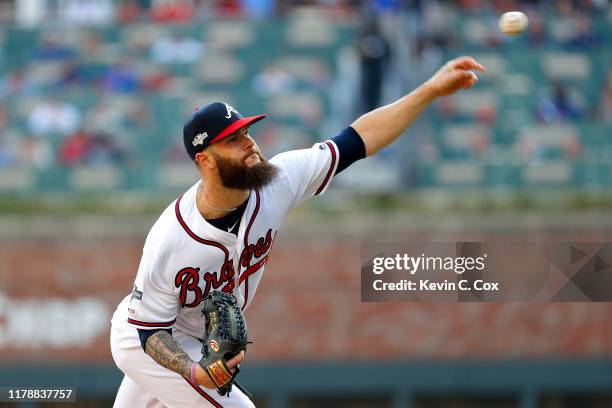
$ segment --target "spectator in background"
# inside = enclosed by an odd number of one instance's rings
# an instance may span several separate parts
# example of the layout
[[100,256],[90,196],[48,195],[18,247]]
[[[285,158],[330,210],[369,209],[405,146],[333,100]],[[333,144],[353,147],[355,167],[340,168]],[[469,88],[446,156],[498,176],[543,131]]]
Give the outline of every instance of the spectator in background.
[[177,34],[173,34],[172,36],[159,38],[151,47],[151,57],[153,61],[162,64],[192,64],[201,60],[204,51],[202,43],[188,36]]
[[15,150],[14,142],[10,140],[9,133],[7,130],[9,121],[9,117],[4,104],[0,104],[0,168],[4,168],[11,167],[17,162],[17,158]]
[[470,140],[469,146],[470,154],[472,158],[476,158],[481,157],[486,154],[490,147],[490,132],[486,129],[477,129],[469,136]]
[[0,168],[16,168],[14,167],[26,168],[30,167],[39,170],[46,170],[54,163],[54,155],[49,139],[36,137],[24,134],[11,128],[10,123],[9,116],[5,105],[0,104]]
[[65,139],[59,149],[58,154],[58,162],[63,165],[70,167],[82,165],[117,164],[123,161],[124,155],[122,151],[117,145],[113,137],[109,134],[101,132],[94,133],[90,133],[80,128],[76,133]]
[[151,7],[151,17],[155,22],[166,23],[184,23],[190,21],[195,14],[194,6],[192,0],[152,0]]
[[559,81],[553,82],[551,95],[542,98],[537,107],[537,116],[538,120],[545,123],[549,123],[561,121],[569,121],[581,119],[582,114],[581,110],[578,105],[578,104],[571,100],[566,89]]
[[133,67],[133,64],[126,61],[122,61],[117,63],[109,68],[101,80],[101,86],[103,90],[114,92],[132,93],[138,90],[140,86],[140,80]]
[[122,149],[118,146],[114,137],[108,133],[100,132],[92,135],[90,142],[90,148],[85,162],[89,165],[103,164],[101,165],[118,164],[124,162],[125,155]]
[[90,30],[81,30],[79,33],[80,37],[79,44],[79,50],[81,59],[97,61],[104,52],[107,44],[106,41],[98,31]]
[[64,102],[56,98],[52,98],[41,102],[30,112],[28,119],[28,126],[31,132],[35,135],[58,134],[67,136],[75,132],[79,127],[81,120],[81,115],[78,109],[72,103]]
[[42,139],[37,137],[27,136],[21,138],[17,151],[18,159],[20,164],[31,166],[39,170],[47,170],[54,162],[54,153],[50,143],[47,139]]
[[572,15],[574,12],[574,5],[572,1],[573,0],[556,0],[554,3],[555,9],[558,15],[561,16],[565,16]]
[[584,13],[580,13],[576,20],[576,28],[575,32],[571,34],[567,42],[567,46],[571,48],[584,49],[593,48],[599,46],[600,42],[593,29],[590,17]]
[[13,2],[15,11],[14,10],[15,21],[18,26],[25,28],[35,28],[47,18],[49,13],[48,7],[46,7],[47,2],[44,0],[19,0]]
[[60,34],[53,32],[42,33],[42,37],[38,45],[33,52],[33,57],[38,60],[49,61],[54,61],[70,59],[76,56],[76,51],[70,46],[63,43]]
[[59,148],[58,155],[58,161],[61,165],[68,166],[74,166],[84,164],[89,153],[92,147],[92,138],[85,130],[80,129],[76,132],[65,139]]
[[445,49],[457,46],[461,38],[456,38],[453,27],[457,13],[457,9],[453,6],[454,2],[427,1],[423,1],[421,5],[422,7],[422,21],[420,25],[422,32],[429,40],[434,42],[436,46]]
[[71,25],[92,26],[98,26],[111,24],[114,19],[114,6],[112,0],[60,0],[58,7],[59,13],[63,21]]
[[5,129],[9,127],[9,116],[7,108],[5,103],[4,102],[0,102],[0,130]]
[[360,33],[357,46],[361,64],[361,100],[362,104],[361,111],[364,112],[371,111],[380,105],[381,94],[384,76],[390,55],[390,47],[389,43],[380,30],[379,24],[375,17],[368,15]]
[[535,48],[547,46],[549,42],[549,36],[545,29],[542,19],[540,15],[536,10],[532,10],[529,14],[529,24],[527,36],[527,40],[530,46]]
[[17,95],[22,96],[33,94],[37,92],[37,86],[29,79],[24,68],[18,68],[10,73],[4,78],[0,77],[0,97],[6,98]]
[[443,59],[443,54],[441,49],[432,41],[424,37],[416,39],[412,50],[411,69],[410,77],[411,83],[419,83],[430,77],[441,64]]
[[14,143],[11,143],[8,137],[4,132],[0,130],[0,169],[9,168],[14,167],[18,162],[18,158],[15,149]]
[[119,3],[118,5],[117,14],[117,19],[120,24],[127,24],[135,22],[141,15],[142,11],[141,6],[138,1],[134,0],[126,0]]
[[89,81],[82,66],[77,60],[73,60],[68,62],[63,65],[61,73],[56,85],[61,88],[64,87],[84,85]]
[[578,138],[573,135],[569,135],[564,138],[561,144],[561,148],[564,155],[566,159],[571,160],[577,160],[582,154],[583,148]]
[[143,75],[141,79],[141,88],[149,92],[160,92],[167,88],[167,87],[171,85],[173,77],[169,72],[162,67],[151,64]]
[[4,46],[5,40],[5,33],[2,31],[0,31],[0,65],[4,64],[5,54],[5,44]]
[[241,6],[242,9],[248,18],[257,19],[263,19],[271,16],[274,14],[276,6],[276,0],[240,0]]
[[603,122],[608,124],[612,124],[612,70],[609,70],[607,74],[607,79],[603,90],[602,91],[601,100],[599,105],[601,110],[600,118]]
[[241,2],[238,0],[217,0],[215,3],[215,11],[218,15],[226,17],[232,17],[241,16],[243,12]]

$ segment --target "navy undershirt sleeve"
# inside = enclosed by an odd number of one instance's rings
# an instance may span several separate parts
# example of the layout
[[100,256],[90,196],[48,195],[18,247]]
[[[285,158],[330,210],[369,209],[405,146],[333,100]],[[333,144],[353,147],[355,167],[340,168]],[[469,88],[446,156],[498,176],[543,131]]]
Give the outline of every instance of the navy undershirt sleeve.
[[335,174],[338,174],[350,165],[355,162],[366,157],[365,145],[360,135],[351,127],[347,127],[331,139],[337,146],[339,151],[339,162]]
[[150,329],[152,330],[137,329],[138,331],[139,336],[142,348],[146,351],[145,345],[148,338],[155,333],[162,330],[167,332],[172,335],[172,329]]

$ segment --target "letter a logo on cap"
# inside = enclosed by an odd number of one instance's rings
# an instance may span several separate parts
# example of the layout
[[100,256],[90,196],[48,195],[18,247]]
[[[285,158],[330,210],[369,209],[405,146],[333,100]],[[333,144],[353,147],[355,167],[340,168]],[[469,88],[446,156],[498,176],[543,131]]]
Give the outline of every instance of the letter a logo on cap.
[[197,134],[194,138],[192,142],[193,146],[201,145],[208,136],[206,132],[202,132],[204,133]]
[[231,116],[232,112],[239,114],[237,110],[227,103],[224,103],[225,106],[227,111],[227,115],[224,117],[228,119],[232,117]]

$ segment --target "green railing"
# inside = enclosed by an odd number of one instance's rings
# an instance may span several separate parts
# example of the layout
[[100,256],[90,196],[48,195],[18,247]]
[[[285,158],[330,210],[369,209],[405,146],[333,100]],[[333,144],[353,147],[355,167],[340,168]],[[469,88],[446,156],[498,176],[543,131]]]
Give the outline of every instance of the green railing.
[[[454,399],[484,398],[489,400],[502,399],[512,401],[515,408],[539,408],[544,396],[582,396],[587,399],[590,395],[606,396],[608,402],[612,401],[612,359],[597,360],[491,361],[438,362],[430,361],[387,363],[289,363],[247,364],[241,370],[240,383],[251,392],[261,404],[271,408],[288,408],[297,400],[306,401],[307,406],[320,406],[327,401],[327,406],[351,406],[347,401],[364,401],[361,406],[404,408],[414,407],[418,400],[439,398]],[[77,400],[112,402],[123,374],[113,366],[106,365],[68,366],[42,366],[6,365],[0,367],[0,387],[76,386]]]

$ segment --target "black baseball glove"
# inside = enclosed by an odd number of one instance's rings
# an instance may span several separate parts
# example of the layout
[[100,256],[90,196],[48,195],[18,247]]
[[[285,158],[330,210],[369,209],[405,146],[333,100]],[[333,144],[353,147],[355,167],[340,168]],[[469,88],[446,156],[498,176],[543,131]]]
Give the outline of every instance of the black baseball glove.
[[229,394],[239,370],[238,366],[235,367],[236,373],[232,373],[226,362],[234,356],[247,348],[247,328],[245,319],[234,295],[218,291],[212,291],[204,300],[202,312],[206,319],[206,323],[202,349],[202,358],[199,362],[200,366],[204,369],[216,386],[219,394],[223,396]]

